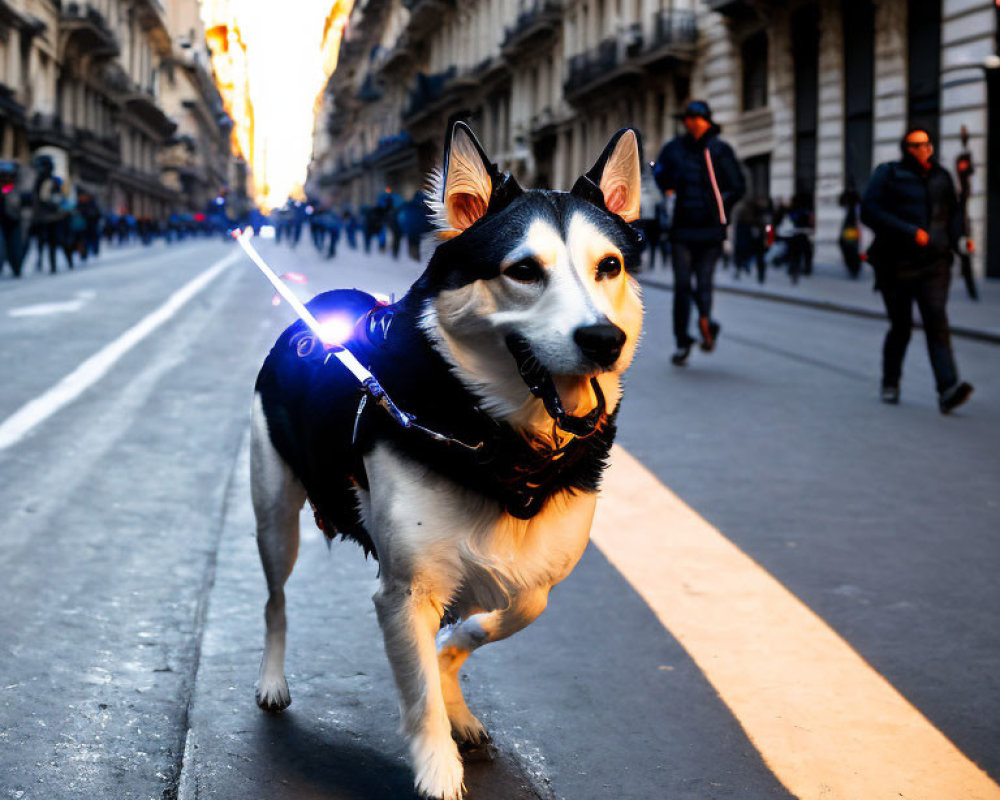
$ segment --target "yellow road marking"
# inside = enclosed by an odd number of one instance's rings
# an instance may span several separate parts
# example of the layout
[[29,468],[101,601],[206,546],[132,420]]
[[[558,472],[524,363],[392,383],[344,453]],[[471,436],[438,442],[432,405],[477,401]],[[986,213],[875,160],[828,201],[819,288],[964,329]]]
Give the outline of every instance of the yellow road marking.
[[869,800],[877,798],[916,800],[1000,800],[1000,787],[975,765],[824,622],[762,568],[677,497],[627,452],[616,446],[604,484],[605,501],[598,503],[592,538],[688,652],[729,707],[774,774],[791,793],[807,800]]

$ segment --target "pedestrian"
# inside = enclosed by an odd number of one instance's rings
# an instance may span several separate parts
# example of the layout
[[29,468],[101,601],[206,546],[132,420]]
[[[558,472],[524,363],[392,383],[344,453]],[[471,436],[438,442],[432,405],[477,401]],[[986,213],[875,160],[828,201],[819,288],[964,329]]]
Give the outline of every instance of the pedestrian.
[[4,261],[9,262],[15,278],[20,278],[24,254],[22,222],[22,200],[19,187],[20,179],[20,167],[16,161],[0,161],[0,224],[0,232],[3,248],[0,258],[0,272]]
[[408,254],[413,260],[420,261],[420,245],[422,238],[433,230],[430,210],[427,204],[427,196],[424,191],[417,189],[410,201],[401,206],[397,218],[403,235],[406,239]]
[[734,277],[738,278],[741,272],[751,273],[751,263],[756,267],[758,283],[763,283],[765,279],[766,265],[765,257],[768,249],[767,234],[768,225],[767,218],[767,201],[754,196],[741,203],[735,214],[735,234],[734,255],[735,273]]
[[357,235],[359,228],[359,224],[357,219],[350,207],[346,207],[343,213],[343,225],[348,245],[352,250],[357,248]]
[[857,279],[861,273],[860,237],[859,208],[861,197],[855,187],[853,179],[849,179],[846,187],[839,197],[839,205],[846,210],[838,241],[845,267],[851,279]]
[[789,275],[793,284],[797,284],[800,275],[810,275],[812,271],[813,252],[812,239],[813,224],[812,202],[809,194],[799,193],[793,197],[791,206],[785,218],[789,226],[786,237]]
[[51,274],[55,274],[57,270],[57,249],[60,245],[60,232],[63,216],[61,188],[61,182],[54,174],[54,162],[49,155],[40,155],[35,158],[34,164],[36,176],[33,188],[31,227],[38,251],[37,260],[37,271],[41,271],[44,251],[48,247]]
[[336,212],[331,208],[325,214],[327,220],[327,224],[329,239],[329,245],[326,255],[327,259],[335,257],[337,248],[341,234],[341,224],[340,219]]
[[662,192],[676,194],[670,234],[674,280],[673,323],[677,348],[671,360],[677,366],[686,364],[693,341],[688,332],[693,278],[696,284],[694,299],[699,314],[698,325],[703,351],[713,351],[721,327],[711,317],[713,272],[721,255],[732,208],[745,193],[745,182],[732,148],[718,137],[720,127],[714,123],[709,105],[703,101],[693,100],[686,104],[681,115],[687,133],[675,137],[663,147],[654,166],[654,176]]
[[640,210],[640,218],[633,223],[633,227],[638,229],[642,236],[642,244],[643,250],[640,256],[640,269],[647,253],[649,253],[649,268],[651,272],[655,267],[656,252],[659,248],[661,238],[665,232],[661,226],[660,208],[663,204],[663,198],[649,169],[643,169],[641,176]]
[[881,391],[881,401],[891,404],[899,403],[902,365],[912,328],[912,306],[916,301],[924,325],[929,355],[934,374],[941,413],[947,414],[968,400],[974,387],[959,379],[951,347],[949,325],[945,309],[951,280],[951,265],[955,251],[974,252],[973,242],[964,238],[961,210],[950,174],[935,162],[933,144],[927,130],[918,127],[909,129],[901,141],[902,160],[882,164],[874,172],[862,200],[861,220],[877,234],[867,256],[876,271],[877,285],[882,294],[891,326],[884,341]]

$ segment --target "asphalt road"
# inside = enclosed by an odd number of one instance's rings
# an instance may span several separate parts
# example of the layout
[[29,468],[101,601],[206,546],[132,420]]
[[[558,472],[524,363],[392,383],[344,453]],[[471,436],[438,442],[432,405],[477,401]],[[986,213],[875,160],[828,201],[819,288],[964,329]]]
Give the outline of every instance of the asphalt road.
[[[263,278],[225,242],[121,251],[74,273],[0,281],[0,566],[0,798],[182,798],[403,798],[413,796],[396,723],[396,703],[370,600],[377,568],[350,545],[327,547],[305,516],[299,565],[288,586],[290,711],[274,718],[257,711],[252,694],[262,644],[264,587],[252,534],[245,444],[253,379],[265,352],[291,316],[286,306],[273,307]],[[682,500],[813,612],[993,782],[1000,776],[1000,626],[998,479],[1000,475],[1000,349],[978,342],[955,342],[960,369],[977,387],[972,402],[952,418],[937,413],[923,344],[913,339],[899,408],[877,403],[881,323],[730,295],[716,300],[723,331],[716,354],[695,353],[684,370],[669,365],[669,293],[648,288],[645,341],[629,377],[618,442]],[[684,633],[669,630],[649,599],[649,587],[612,566],[611,553],[592,546],[537,623],[516,637],[477,653],[465,670],[466,697],[497,739],[498,759],[467,767],[470,798],[509,798],[783,798],[791,784],[758,730]],[[277,269],[305,272],[310,292],[344,285],[397,294],[417,275],[417,265],[343,253],[335,262],[320,262],[303,241],[299,254],[266,242],[262,249]],[[220,262],[209,281],[182,298],[174,294]],[[178,302],[156,324],[135,329],[174,295]],[[648,537],[670,537],[670,519],[652,519]],[[801,674],[774,678],[793,695]],[[128,348],[106,349],[129,330]]]

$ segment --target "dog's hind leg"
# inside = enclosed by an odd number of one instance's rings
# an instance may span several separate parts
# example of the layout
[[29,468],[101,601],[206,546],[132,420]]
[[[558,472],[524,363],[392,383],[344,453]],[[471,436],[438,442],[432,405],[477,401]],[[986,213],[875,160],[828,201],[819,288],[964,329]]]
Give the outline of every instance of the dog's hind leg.
[[491,740],[486,729],[467,707],[459,683],[459,671],[470,654],[482,645],[509,637],[535,620],[545,609],[550,588],[547,586],[524,591],[512,598],[509,608],[473,615],[440,631],[438,635],[438,659],[444,700],[452,730],[452,736],[462,745],[477,745]]
[[274,712],[284,710],[291,701],[284,670],[286,623],[284,585],[291,573],[297,556],[299,537],[299,513],[305,500],[306,492],[271,443],[261,401],[258,394],[254,400],[251,426],[251,490],[257,526],[257,542],[269,593],[265,609],[266,634],[265,645],[256,692],[257,703],[264,710]]

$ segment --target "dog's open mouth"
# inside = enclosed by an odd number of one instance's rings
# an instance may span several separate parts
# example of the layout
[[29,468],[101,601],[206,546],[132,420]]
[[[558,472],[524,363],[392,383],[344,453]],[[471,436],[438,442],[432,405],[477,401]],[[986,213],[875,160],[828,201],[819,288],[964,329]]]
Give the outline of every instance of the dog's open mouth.
[[590,384],[597,401],[595,407],[585,415],[575,416],[565,411],[551,375],[531,350],[530,345],[524,337],[512,333],[507,336],[505,341],[516,362],[519,373],[533,395],[542,401],[546,411],[560,429],[565,432],[581,438],[585,438],[595,433],[606,418],[606,401],[596,377],[590,378]]

